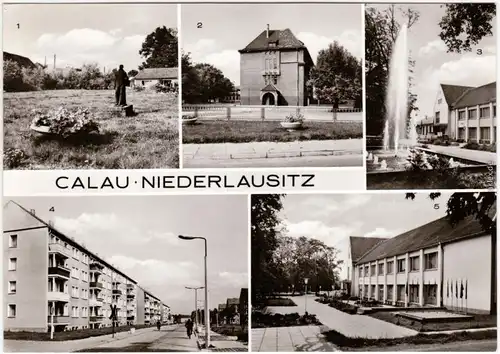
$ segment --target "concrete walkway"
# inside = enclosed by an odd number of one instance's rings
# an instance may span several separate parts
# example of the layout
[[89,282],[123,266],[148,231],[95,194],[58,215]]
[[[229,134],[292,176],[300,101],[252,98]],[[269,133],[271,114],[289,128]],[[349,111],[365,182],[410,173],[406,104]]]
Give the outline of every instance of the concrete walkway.
[[234,159],[259,158],[273,158],[299,156],[315,156],[323,154],[344,154],[349,153],[362,154],[363,148],[363,143],[362,139],[347,139],[343,140],[313,140],[309,141],[277,142],[226,143],[210,144],[183,144],[183,151],[184,158],[199,158],[222,159],[230,158]]
[[[381,338],[398,338],[416,335],[419,332],[364,315],[351,315],[343,312],[324,304],[314,301],[315,296],[307,295],[307,312],[311,314],[315,314],[319,321],[324,325],[348,337]],[[300,307],[305,308],[306,296],[294,297],[291,299]]]
[[496,165],[497,159],[497,154],[493,152],[474,150],[464,149],[457,146],[428,145],[428,149],[438,152],[444,153],[452,157],[466,159],[476,161],[485,164],[492,164]]
[[[228,336],[219,334],[215,332],[211,331],[210,334],[210,343],[211,349],[208,351],[231,351],[235,352],[248,351],[248,346],[242,342],[238,340],[236,336]],[[205,347],[205,327],[202,325],[200,325],[198,338],[196,339],[199,347]]]
[[334,345],[326,340],[322,334],[320,326],[297,326],[295,327],[261,328],[252,329],[252,352],[281,352],[304,351],[310,351],[329,352],[338,351]]

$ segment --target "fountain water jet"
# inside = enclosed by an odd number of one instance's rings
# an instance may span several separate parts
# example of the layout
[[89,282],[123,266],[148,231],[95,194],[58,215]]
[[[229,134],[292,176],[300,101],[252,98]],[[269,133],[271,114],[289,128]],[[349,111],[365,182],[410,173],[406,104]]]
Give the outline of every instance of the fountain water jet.
[[408,108],[409,70],[408,63],[409,57],[407,41],[407,25],[403,23],[393,47],[391,55],[389,73],[389,81],[386,96],[386,107],[387,115],[384,130],[384,150],[393,148],[397,157],[400,138],[405,140],[407,133],[406,124],[408,113]]

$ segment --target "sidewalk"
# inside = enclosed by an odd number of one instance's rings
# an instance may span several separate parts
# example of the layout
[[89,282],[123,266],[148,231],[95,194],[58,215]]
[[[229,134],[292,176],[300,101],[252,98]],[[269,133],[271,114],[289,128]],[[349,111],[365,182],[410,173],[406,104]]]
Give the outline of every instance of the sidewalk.
[[106,335],[86,338],[84,339],[69,341],[38,341],[16,340],[3,340],[4,349],[3,347],[4,352],[73,352],[95,347],[130,338],[132,338],[146,334],[155,330],[154,328],[145,328],[143,329],[136,330],[134,334],[130,334],[129,332],[121,332],[115,334],[114,338],[110,335]]
[[429,145],[428,149],[438,152],[444,153],[452,157],[459,158],[476,161],[485,164],[491,164],[496,165],[497,159],[496,153],[485,151],[464,149],[459,147],[452,146]]
[[[343,312],[324,304],[314,301],[315,296],[307,296],[307,311],[312,314],[315,314],[319,321],[324,325],[348,337],[381,338],[398,338],[416,335],[419,332],[390,323],[365,315],[351,315]],[[305,308],[305,295],[291,298],[299,307]]]
[[338,350],[333,344],[327,341],[321,333],[321,326],[295,326],[293,327],[261,328],[252,329],[252,351],[257,352],[281,352],[304,351],[333,352]]
[[[238,352],[243,351],[248,352],[248,346],[237,340],[237,337],[231,336],[227,336],[216,333],[212,331],[210,333],[210,351],[227,351]],[[205,327],[200,325],[199,328],[199,334],[197,340],[199,348],[205,347]],[[208,350],[203,349],[204,352]]]
[[363,147],[363,139],[346,139],[344,140],[326,140],[298,141],[281,143],[269,142],[235,143],[205,144],[183,144],[183,156],[184,160],[197,159],[223,160],[228,159],[251,159],[274,158],[322,156],[362,155]]

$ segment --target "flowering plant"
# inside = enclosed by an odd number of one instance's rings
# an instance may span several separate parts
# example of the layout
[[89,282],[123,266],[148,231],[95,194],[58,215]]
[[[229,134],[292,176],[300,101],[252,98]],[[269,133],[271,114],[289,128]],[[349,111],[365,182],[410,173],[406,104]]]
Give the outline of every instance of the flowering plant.
[[47,112],[38,109],[33,111],[34,115],[34,119],[32,121],[32,125],[38,127],[48,127],[50,133],[56,134],[66,138],[72,135],[81,134],[86,134],[99,131],[99,125],[92,117],[90,111],[86,108],[78,108],[75,110],[71,110],[64,107],[59,107],[58,109]]
[[286,116],[283,120],[283,122],[290,123],[302,123],[304,120],[304,115],[300,114],[301,113],[297,113],[295,114],[290,114]]

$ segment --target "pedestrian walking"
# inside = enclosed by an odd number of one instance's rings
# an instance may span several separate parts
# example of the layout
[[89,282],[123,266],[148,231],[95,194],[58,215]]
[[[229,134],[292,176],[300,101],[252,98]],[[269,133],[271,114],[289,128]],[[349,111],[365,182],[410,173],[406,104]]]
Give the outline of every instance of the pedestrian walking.
[[187,335],[189,339],[191,339],[193,328],[193,323],[191,319],[188,319],[186,322],[185,326],[187,331]]

